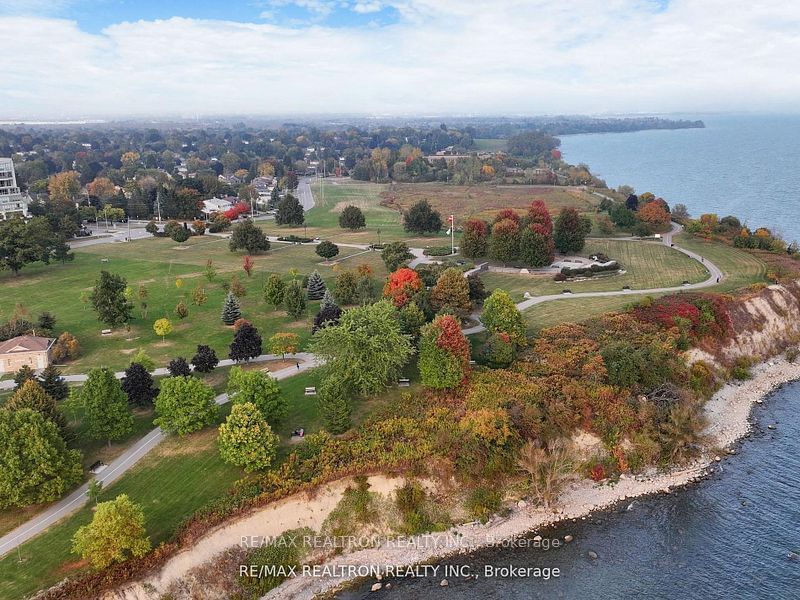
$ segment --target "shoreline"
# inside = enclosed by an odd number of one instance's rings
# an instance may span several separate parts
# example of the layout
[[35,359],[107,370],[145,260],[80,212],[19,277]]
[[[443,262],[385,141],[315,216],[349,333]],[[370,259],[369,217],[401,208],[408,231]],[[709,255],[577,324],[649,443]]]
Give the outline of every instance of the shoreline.
[[[355,567],[385,566],[408,567],[438,562],[458,554],[462,555],[534,534],[539,530],[572,520],[584,519],[592,513],[612,508],[622,501],[672,491],[698,481],[714,471],[713,465],[733,453],[730,447],[747,435],[752,427],[751,417],[753,405],[762,403],[763,399],[787,383],[800,379],[800,362],[790,363],[781,356],[760,363],[752,368],[750,380],[727,383],[706,402],[704,412],[708,420],[705,431],[709,438],[703,453],[699,458],[683,467],[662,473],[656,472],[636,476],[622,475],[614,486],[583,480],[568,484],[560,495],[554,508],[548,509],[530,507],[524,502],[518,502],[507,516],[493,518],[485,524],[468,523],[452,527],[445,532],[415,536],[416,543],[389,544],[385,541],[379,546],[349,553],[325,562],[323,566],[346,571]],[[369,578],[359,575],[329,575],[314,577],[300,575],[284,582],[263,597],[270,599],[309,599],[321,594],[331,594],[357,581]]]

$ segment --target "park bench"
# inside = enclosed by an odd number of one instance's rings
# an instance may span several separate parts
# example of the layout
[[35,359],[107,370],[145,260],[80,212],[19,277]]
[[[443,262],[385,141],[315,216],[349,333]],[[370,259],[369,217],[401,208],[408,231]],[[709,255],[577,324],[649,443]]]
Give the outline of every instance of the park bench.
[[316,387],[305,387],[305,396],[316,396],[317,392]]

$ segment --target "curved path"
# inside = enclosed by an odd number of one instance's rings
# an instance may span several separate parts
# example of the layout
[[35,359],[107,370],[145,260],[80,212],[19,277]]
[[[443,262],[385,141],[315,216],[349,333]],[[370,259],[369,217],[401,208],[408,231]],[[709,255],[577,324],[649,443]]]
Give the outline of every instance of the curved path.
[[[28,521],[0,538],[0,556],[4,555],[79,509],[88,501],[88,481]],[[95,477],[106,488],[130,469],[168,436],[160,428],[156,428],[136,442],[108,465],[104,470]],[[271,376],[279,380],[293,376],[316,366],[317,362],[313,354],[300,352],[290,357],[298,362],[300,366],[292,366],[273,372]],[[277,355],[260,355],[251,362],[260,362],[282,359]],[[217,405],[223,405],[229,401],[228,393],[223,393],[214,398]],[[70,376],[70,381],[81,381],[86,379],[85,375]],[[220,361],[220,366],[232,364],[231,360]],[[167,369],[157,369],[155,373],[160,374]]]
[[[625,296],[658,293],[680,292],[690,289],[700,289],[716,285],[724,279],[724,273],[714,264],[700,255],[684,248],[678,246],[673,243],[673,236],[682,231],[683,227],[679,224],[673,223],[670,231],[662,235],[662,243],[686,255],[703,264],[709,273],[708,278],[701,282],[678,286],[643,289],[628,289],[608,291],[587,292],[563,294],[555,294],[531,297],[516,304],[517,308],[522,311],[542,303],[553,301],[579,298]],[[462,330],[465,335],[475,334],[485,330],[484,325],[480,324]],[[475,314],[473,318],[479,321],[479,315]],[[650,241],[644,241],[640,243],[655,243]],[[602,238],[612,240],[617,238]]]

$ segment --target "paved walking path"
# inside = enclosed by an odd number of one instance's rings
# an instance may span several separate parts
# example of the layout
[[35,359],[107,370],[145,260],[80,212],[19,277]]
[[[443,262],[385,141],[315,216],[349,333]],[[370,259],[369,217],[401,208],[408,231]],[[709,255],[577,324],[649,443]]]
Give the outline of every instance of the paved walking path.
[[[88,500],[87,494],[88,486],[87,482],[22,525],[0,538],[0,557],[6,554],[84,506]],[[104,470],[95,477],[106,488],[129,470],[170,434],[164,433],[160,428],[156,428],[136,442],[108,465]],[[318,364],[313,354],[301,352],[290,356],[290,360],[297,360],[299,367],[293,365],[270,374],[279,381],[308,370]],[[281,359],[280,355],[261,355],[252,362],[261,362]],[[229,401],[228,394],[222,393],[214,399],[219,406]],[[87,379],[84,374],[64,377],[70,381],[81,381]],[[231,360],[220,361],[220,367],[232,364]],[[166,369],[157,369],[156,374],[165,374]]]

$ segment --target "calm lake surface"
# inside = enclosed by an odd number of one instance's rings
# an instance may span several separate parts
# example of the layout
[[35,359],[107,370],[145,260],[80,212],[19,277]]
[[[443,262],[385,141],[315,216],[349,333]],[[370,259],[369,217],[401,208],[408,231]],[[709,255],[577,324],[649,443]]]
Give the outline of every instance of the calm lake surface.
[[[549,539],[573,534],[574,542],[547,551],[495,549],[484,551],[446,563],[471,565],[473,572],[482,572],[483,565],[560,568],[561,576],[545,581],[533,578],[464,580],[450,577],[448,588],[439,587],[441,578],[392,580],[392,589],[370,593],[371,581],[339,594],[337,598],[411,598],[524,599],[528,598],[601,599],[795,599],[800,598],[800,561],[789,554],[800,552],[800,386],[797,382],[781,389],[754,410],[755,428],[751,437],[740,443],[738,454],[725,460],[712,478],[671,494],[640,499],[576,523],[567,523],[540,534]],[[590,550],[598,555],[593,561],[588,555]]]
[[626,184],[633,186],[638,193],[649,191],[666,199],[670,204],[684,203],[694,217],[704,212],[717,212],[720,217],[729,214],[737,215],[751,227],[766,226],[779,232],[789,241],[800,238],[800,116],[720,116],[692,115],[686,117],[705,121],[706,129],[648,131],[625,133],[561,136],[563,157],[572,164],[587,163],[594,174],[604,179],[610,187]]

